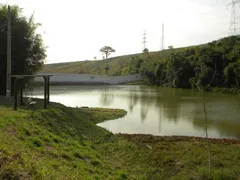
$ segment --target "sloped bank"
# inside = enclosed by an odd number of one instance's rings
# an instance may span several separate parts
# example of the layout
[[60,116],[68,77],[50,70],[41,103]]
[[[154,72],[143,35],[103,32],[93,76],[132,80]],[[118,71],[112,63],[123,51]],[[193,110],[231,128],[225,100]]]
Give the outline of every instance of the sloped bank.
[[[71,108],[55,103],[51,103],[49,109],[45,110],[41,109],[41,102],[39,101],[38,106],[34,112],[22,108],[17,111],[12,111],[11,107],[0,106],[0,179],[9,179],[13,178],[26,179],[112,179],[208,179],[208,158],[205,140],[201,138],[175,137],[156,137],[148,135],[115,135],[95,125],[103,121],[124,116],[127,113],[123,110],[117,110],[97,108]],[[237,179],[240,175],[239,169],[240,165],[240,142],[237,140],[212,140],[211,146],[212,162],[212,170],[209,178],[214,179]]]

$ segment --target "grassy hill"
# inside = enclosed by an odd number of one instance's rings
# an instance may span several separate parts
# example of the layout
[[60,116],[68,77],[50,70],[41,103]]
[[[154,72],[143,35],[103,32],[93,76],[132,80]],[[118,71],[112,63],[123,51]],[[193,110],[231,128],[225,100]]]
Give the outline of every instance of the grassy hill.
[[[11,107],[0,106],[0,179],[75,179],[85,179],[86,176],[89,179],[107,179],[104,177],[113,177],[118,178],[118,171],[114,171],[99,151],[97,151],[93,144],[102,141],[111,137],[110,133],[99,127],[94,124],[101,121],[123,116],[127,113],[123,110],[97,109],[74,109],[55,103],[51,103],[48,110],[41,109],[40,105],[33,113],[25,108],[21,108],[17,111],[13,111]],[[42,101],[38,100],[38,104],[42,105]]]
[[201,180],[212,179],[240,179],[240,155],[239,151],[240,145],[240,141],[236,140],[210,139],[211,144],[210,148],[211,156],[211,173],[208,175],[208,155],[206,145],[207,143],[206,139],[191,137],[156,137],[148,135],[114,135],[94,124],[105,120],[117,118],[126,114],[125,110],[117,110],[94,108],[71,108],[55,103],[51,103],[48,109],[41,109],[42,105],[42,101],[38,100],[38,106],[34,112],[23,107],[19,108],[18,111],[13,111],[11,107],[0,105],[0,179],[33,179],[42,180],[49,179],[56,180],[70,179],[77,180],[81,179],[98,180],[102,179],[115,180],[137,179],[137,180],[160,179],[197,179]]
[[[106,74],[105,67],[108,66],[109,68],[108,75],[125,75],[130,73],[128,71],[129,63],[131,63],[132,57],[139,57],[143,56],[143,52],[139,54],[134,54],[121,56],[107,59],[108,60],[98,60],[84,61],[70,62],[62,63],[46,64],[41,71],[41,72],[50,73],[77,73],[92,74],[101,75]],[[172,50],[169,49],[167,50],[153,52],[149,52],[149,55],[153,60],[158,59],[166,59]],[[179,49],[175,49],[175,51],[179,51],[185,49],[183,48],[177,48]]]

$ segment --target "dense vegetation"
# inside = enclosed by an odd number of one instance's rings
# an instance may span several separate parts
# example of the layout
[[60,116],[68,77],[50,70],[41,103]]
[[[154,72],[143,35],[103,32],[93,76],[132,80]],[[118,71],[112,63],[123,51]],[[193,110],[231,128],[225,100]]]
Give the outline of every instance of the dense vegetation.
[[[41,68],[43,64],[43,60],[45,59],[46,55],[45,47],[43,43],[41,35],[37,33],[37,28],[41,24],[35,23],[33,14],[30,18],[23,17],[21,10],[18,6],[11,6],[11,15],[12,27],[11,32],[12,46],[11,51],[12,49],[12,74],[33,74]],[[6,70],[7,66],[6,62],[7,58],[7,37],[6,30],[7,32],[7,27],[1,29],[0,36],[0,83],[1,81],[0,90],[0,95],[4,95],[6,90]],[[6,22],[8,10],[7,5],[0,4],[0,27],[3,27],[8,23]]]
[[130,66],[135,72],[140,72],[144,77],[146,84],[165,86],[180,88],[190,88],[194,86],[194,82],[200,86],[205,87],[215,87],[238,88],[240,87],[240,36],[232,36],[200,46],[185,48],[178,51],[173,50],[167,58],[163,59],[160,58],[156,59],[151,57],[151,54],[146,53],[142,58],[138,58],[133,57]]
[[240,176],[239,172],[240,160],[239,147],[240,143],[239,140],[211,140],[212,166],[211,175],[208,174],[208,157],[205,144],[206,140],[202,138],[178,137],[155,137],[147,135],[114,135],[94,124],[110,119],[121,117],[127,113],[123,110],[119,110],[88,108],[74,108],[66,107],[60,104],[51,103],[48,110],[41,109],[42,105],[42,101],[38,100],[34,113],[22,107],[17,111],[13,111],[11,107],[0,106],[0,179],[110,179],[118,180],[131,179],[197,179],[201,180],[212,179],[238,179]]

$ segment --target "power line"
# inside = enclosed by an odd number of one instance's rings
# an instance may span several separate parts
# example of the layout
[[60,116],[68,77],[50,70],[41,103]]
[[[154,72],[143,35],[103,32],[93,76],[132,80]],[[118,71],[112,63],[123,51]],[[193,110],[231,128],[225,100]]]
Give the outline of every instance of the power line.
[[240,19],[239,15],[236,14],[236,4],[240,4],[240,0],[232,0],[232,2],[227,5],[227,8],[230,4],[232,7],[231,17],[229,31],[229,36],[231,36],[238,35],[239,33],[240,23]]

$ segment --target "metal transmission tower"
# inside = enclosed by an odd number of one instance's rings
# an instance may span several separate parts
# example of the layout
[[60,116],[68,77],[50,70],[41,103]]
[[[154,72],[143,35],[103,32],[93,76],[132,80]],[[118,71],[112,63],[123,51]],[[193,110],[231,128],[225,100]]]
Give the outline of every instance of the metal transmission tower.
[[239,15],[236,14],[236,4],[240,4],[240,0],[232,0],[232,3],[230,3],[226,6],[229,7],[227,6],[232,5],[231,19],[230,24],[229,32],[229,36],[238,35],[239,33],[240,23],[240,19]]
[[161,44],[161,50],[164,50],[164,44],[165,46],[164,39],[165,41],[164,34],[164,22],[162,25],[162,31]]
[[143,45],[143,51],[146,47],[146,41],[147,43],[146,38],[147,40],[146,35],[146,31],[144,29],[143,39],[143,43],[142,41]]

